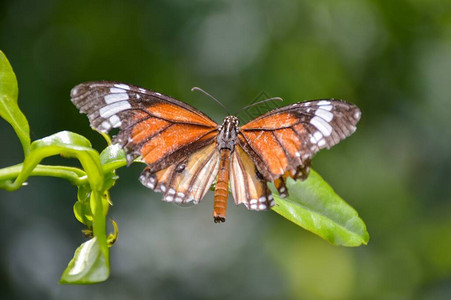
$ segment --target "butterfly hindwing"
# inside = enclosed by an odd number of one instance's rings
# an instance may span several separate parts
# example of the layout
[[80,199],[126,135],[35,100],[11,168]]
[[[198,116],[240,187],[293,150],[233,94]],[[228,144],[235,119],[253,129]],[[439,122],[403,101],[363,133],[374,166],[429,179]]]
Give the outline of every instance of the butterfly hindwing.
[[248,209],[255,210],[267,210],[274,206],[274,201],[270,190],[267,185],[267,181],[259,173],[254,163],[249,155],[238,145],[237,145],[232,155],[231,161],[230,184],[233,197],[237,205],[243,203]]
[[153,173],[149,168],[146,168],[140,176],[140,180],[143,185],[156,191],[164,193],[163,200],[167,202],[184,203],[192,202],[196,204],[202,199],[210,187],[218,172],[219,154],[214,143],[210,144],[196,151],[177,164],[174,164],[167,168]]
[[102,132],[108,132],[113,128],[121,128],[119,133],[113,141],[122,145],[126,152],[129,164],[140,155],[152,172],[166,168],[187,156],[190,152],[200,148],[209,143],[215,138],[215,132],[217,128],[217,124],[204,114],[184,103],[162,94],[131,85],[120,83],[103,81],[83,83],[73,88],[71,92],[72,102],[79,108],[80,112],[87,114],[92,127]]

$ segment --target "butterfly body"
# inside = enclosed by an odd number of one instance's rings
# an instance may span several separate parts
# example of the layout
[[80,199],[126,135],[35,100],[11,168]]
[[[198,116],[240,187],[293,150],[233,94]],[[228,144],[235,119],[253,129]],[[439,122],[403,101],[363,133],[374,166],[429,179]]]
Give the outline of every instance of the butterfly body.
[[220,126],[201,112],[184,103],[157,92],[122,83],[112,82],[88,82],[77,86],[71,91],[72,101],[82,112],[87,114],[92,127],[103,132],[108,132],[113,128],[121,129],[114,141],[124,148],[129,164],[139,155],[147,165],[140,177],[141,184],[163,194],[163,201],[179,203],[198,203],[205,195],[212,183],[216,180],[213,216],[215,222],[225,222],[229,184],[236,204],[243,204],[250,210],[269,210],[274,204],[274,200],[266,182],[273,182],[281,197],[287,196],[288,192],[285,185],[286,178],[307,179],[312,156],[322,148],[329,148],[354,132],[356,124],[360,118],[360,111],[356,106],[340,100],[326,99],[297,103],[273,110],[241,126],[235,116],[227,116]]

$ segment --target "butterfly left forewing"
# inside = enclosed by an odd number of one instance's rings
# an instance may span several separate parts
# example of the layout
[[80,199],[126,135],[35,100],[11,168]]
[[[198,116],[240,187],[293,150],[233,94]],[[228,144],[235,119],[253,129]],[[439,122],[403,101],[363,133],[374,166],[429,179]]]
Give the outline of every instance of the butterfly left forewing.
[[[82,83],[74,87],[71,91],[71,100],[80,111],[87,114],[92,127],[103,132],[107,132],[112,128],[118,128],[128,124],[126,117],[133,115],[140,110],[145,114],[150,106],[157,105],[151,109],[155,115],[173,122],[195,124],[203,126],[216,126],[216,123],[203,113],[188,105],[182,102],[163,94],[136,86],[118,82],[104,81],[89,82]],[[122,118],[120,123],[114,121],[114,114]]]
[[139,156],[147,163],[152,172],[164,169],[184,158],[187,154],[213,142],[216,135],[217,124],[204,114],[184,103],[162,94],[135,86],[122,83],[102,81],[82,83],[73,88],[71,92],[72,102],[79,108],[80,112],[87,114],[92,127],[102,132],[108,132],[113,128],[121,128],[119,134],[114,138],[114,142],[119,143],[125,149],[129,163]]

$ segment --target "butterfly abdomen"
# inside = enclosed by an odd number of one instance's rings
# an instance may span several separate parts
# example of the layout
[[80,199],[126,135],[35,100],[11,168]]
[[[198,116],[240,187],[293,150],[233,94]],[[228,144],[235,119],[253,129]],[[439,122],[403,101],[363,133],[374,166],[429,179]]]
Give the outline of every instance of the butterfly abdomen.
[[230,161],[231,153],[235,151],[235,147],[237,142],[238,126],[239,122],[237,117],[232,116],[226,116],[223,123],[218,129],[217,142],[217,148],[220,153],[218,173],[214,197],[214,206],[213,215],[215,223],[221,222],[225,222],[226,212],[227,208],[228,188],[230,169]]
[[222,149],[220,156],[219,167],[215,189],[214,198],[214,208],[213,212],[214,222],[216,223],[225,221],[227,206],[228,191],[228,187],[230,167],[230,157],[231,151],[228,149]]

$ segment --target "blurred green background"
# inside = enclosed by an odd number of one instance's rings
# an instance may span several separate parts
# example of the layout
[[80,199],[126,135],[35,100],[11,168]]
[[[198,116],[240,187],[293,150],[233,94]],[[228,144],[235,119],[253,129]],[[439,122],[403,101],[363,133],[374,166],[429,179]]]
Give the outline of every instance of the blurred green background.
[[[27,186],[13,193],[0,190],[0,230],[2,238],[0,257],[1,298],[68,299],[211,299],[451,299],[451,1],[424,0],[233,1],[180,0],[156,1],[58,1],[16,0],[0,2],[0,46],[12,64],[18,78],[20,106],[30,121],[32,140],[63,130],[70,130],[87,136],[100,151],[105,145],[101,137],[90,129],[86,116],[80,115],[70,101],[69,90],[78,83],[93,80],[112,80],[135,84],[173,96],[198,108],[220,122],[226,113],[215,103],[198,93],[190,93],[190,87],[200,86],[223,101],[231,112],[251,103],[261,93],[283,97],[286,104],[301,100],[335,97],[355,103],[363,110],[362,119],[355,134],[329,151],[322,151],[313,161],[314,167],[348,203],[355,207],[367,225],[371,236],[369,245],[353,249],[336,247],[299,228],[272,212],[256,213],[231,205],[226,224],[214,225],[211,218],[212,200],[211,193],[196,207],[182,208],[160,201],[161,195],[145,188],[137,181],[142,164],[118,170],[121,178],[112,190],[113,205],[109,215],[119,223],[119,239],[111,251],[111,277],[106,283],[88,286],[62,286],[57,283],[74,250],[84,239],[72,212],[77,189],[61,179],[31,177]],[[2,139],[0,167],[22,162],[21,146],[8,124],[1,120],[0,131]],[[77,164],[72,161],[54,157],[46,163]]]

